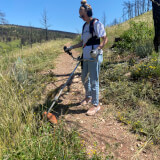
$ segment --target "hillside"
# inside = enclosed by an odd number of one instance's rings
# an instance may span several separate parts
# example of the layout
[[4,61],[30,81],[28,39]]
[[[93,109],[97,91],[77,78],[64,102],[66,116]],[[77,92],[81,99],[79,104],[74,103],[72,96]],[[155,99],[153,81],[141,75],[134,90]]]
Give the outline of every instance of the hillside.
[[21,45],[23,45],[32,44],[37,42],[40,43],[46,40],[53,40],[59,38],[71,38],[71,39],[76,37],[77,35],[78,34],[68,32],[52,30],[48,30],[47,33],[45,29],[38,28],[25,26],[13,25],[0,25],[0,42],[9,42],[17,40],[20,40]]
[[112,45],[115,38],[115,37],[119,37],[122,33],[130,27],[130,25],[129,25],[131,21],[133,21],[137,23],[138,22],[146,22],[144,23],[151,25],[149,26],[153,27],[153,18],[152,11],[148,11],[150,12],[147,12],[141,15],[136,17],[124,22],[124,23],[119,24],[114,26],[108,27],[107,26],[106,30],[108,37],[109,41],[108,46],[111,46]]

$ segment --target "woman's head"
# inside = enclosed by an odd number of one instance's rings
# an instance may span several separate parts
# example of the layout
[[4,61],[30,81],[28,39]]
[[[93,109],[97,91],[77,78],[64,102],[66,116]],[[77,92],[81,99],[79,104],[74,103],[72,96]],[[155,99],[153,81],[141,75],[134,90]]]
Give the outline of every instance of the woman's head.
[[92,10],[92,9],[90,5],[86,3],[88,2],[86,0],[82,0],[81,2],[81,6],[79,10],[80,18],[81,18],[86,21],[87,18],[92,17],[92,13],[93,15]]

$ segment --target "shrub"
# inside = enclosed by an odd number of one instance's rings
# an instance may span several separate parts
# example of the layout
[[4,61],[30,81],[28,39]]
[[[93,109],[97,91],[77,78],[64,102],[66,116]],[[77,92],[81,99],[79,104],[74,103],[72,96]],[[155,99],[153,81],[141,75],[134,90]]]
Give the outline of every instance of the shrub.
[[160,77],[160,65],[158,55],[157,55],[153,57],[146,62],[140,63],[136,65],[135,66],[132,71],[132,78],[135,79],[144,78],[148,79],[152,78],[156,78]]
[[[119,52],[123,53],[125,51],[129,51],[127,50],[137,53],[138,56],[143,57],[151,53],[153,48],[152,42],[153,40],[153,29],[148,27],[148,25],[144,22],[140,22],[136,23],[132,21],[130,23],[130,27],[127,31],[123,31],[125,32],[119,37],[123,40],[116,43],[116,48]],[[149,47],[148,45],[149,43]]]

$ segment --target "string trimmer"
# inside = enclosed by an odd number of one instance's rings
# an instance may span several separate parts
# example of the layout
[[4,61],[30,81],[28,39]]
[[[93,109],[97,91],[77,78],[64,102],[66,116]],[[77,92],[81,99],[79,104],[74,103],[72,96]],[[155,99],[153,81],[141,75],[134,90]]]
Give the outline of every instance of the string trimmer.
[[[52,104],[48,110],[48,111],[43,113],[43,115],[45,115],[51,123],[57,124],[55,123],[57,123],[57,119],[56,119],[55,115],[54,115],[51,113],[50,112],[55,104],[59,98],[63,90],[67,85],[71,79],[74,73],[81,62],[81,60],[80,56],[77,58],[73,57],[72,53],[69,51],[65,52],[70,55],[74,60],[78,61],[77,65],[76,66],[70,75],[67,81],[61,88],[58,94],[55,96]],[[64,46],[64,52],[65,50],[65,49],[68,47]]]

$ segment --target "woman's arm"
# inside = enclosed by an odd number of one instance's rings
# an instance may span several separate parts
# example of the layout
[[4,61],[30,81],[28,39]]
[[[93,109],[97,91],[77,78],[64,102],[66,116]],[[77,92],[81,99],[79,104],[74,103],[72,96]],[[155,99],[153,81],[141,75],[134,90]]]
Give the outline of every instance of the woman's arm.
[[81,42],[72,46],[73,49],[82,47],[83,45],[83,41],[81,41]]
[[102,38],[101,36],[102,40],[99,46],[98,45],[98,49],[102,49],[105,45],[106,43],[107,45],[108,40],[107,36],[103,36]]
[[78,48],[83,46],[83,41],[79,42],[79,43],[72,46],[68,47],[64,49],[66,51],[64,52],[71,51],[73,49]]

